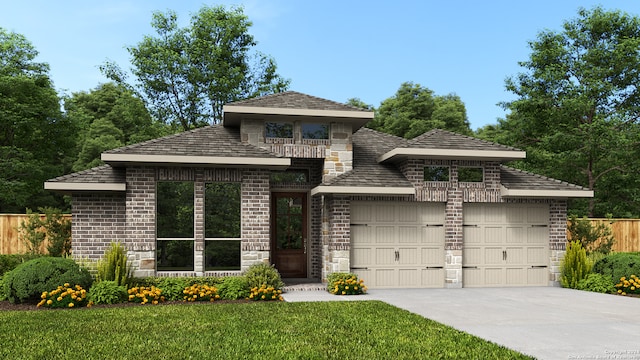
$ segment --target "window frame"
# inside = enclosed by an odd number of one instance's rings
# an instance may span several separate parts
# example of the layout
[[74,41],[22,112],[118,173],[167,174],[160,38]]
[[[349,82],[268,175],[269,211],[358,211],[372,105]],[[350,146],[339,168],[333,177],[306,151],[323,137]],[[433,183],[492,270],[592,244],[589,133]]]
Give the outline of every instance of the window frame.
[[[451,178],[451,167],[448,165],[425,165],[423,169],[423,181],[426,182],[443,182],[447,183],[450,182]],[[427,179],[427,169],[446,169],[446,179]],[[439,174],[433,173],[434,177],[435,176]]]
[[[484,167],[480,166],[459,166],[458,169],[458,182],[467,183],[483,183],[485,178],[485,174]],[[480,170],[481,178],[481,180],[475,180],[471,179],[471,181],[468,177],[467,179],[461,180],[461,174],[465,174],[466,169],[467,170]],[[470,173],[465,175],[465,176],[469,176],[471,178],[474,176],[472,173]],[[463,170],[462,172],[460,171]]]
[[[155,235],[156,271],[166,272],[177,271],[194,271],[195,267],[195,235],[196,231],[195,222],[196,215],[195,212],[195,198],[196,194],[195,189],[195,182],[191,181],[180,181],[162,180],[156,182],[156,204]],[[160,195],[161,191],[160,188],[163,183],[170,184],[191,184],[191,206],[192,210],[191,215],[191,237],[167,236],[159,236],[160,231],[159,227],[160,223],[160,204],[161,200]],[[191,268],[181,267],[165,268],[168,266],[162,266],[159,257],[161,256],[159,242],[165,242],[169,244],[176,241],[181,242],[191,242],[191,257],[187,263]],[[161,267],[166,269],[160,269]]]
[[[204,271],[240,271],[242,263],[241,262],[242,251],[241,247],[242,231],[242,184],[237,182],[211,181],[204,181],[204,195],[203,218],[204,250],[203,249],[204,267]],[[239,226],[238,237],[207,237],[207,216],[208,218],[207,209],[207,184],[234,184],[238,186],[238,228]],[[219,244],[224,241],[237,243],[239,250],[237,255],[238,265],[218,267],[219,268],[208,266],[208,245]]]

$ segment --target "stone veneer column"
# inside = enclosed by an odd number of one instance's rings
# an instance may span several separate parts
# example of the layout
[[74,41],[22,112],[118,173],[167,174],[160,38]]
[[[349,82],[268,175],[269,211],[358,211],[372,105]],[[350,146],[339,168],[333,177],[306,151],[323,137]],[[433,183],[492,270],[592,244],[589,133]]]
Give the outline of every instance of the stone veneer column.
[[346,197],[336,197],[334,198],[325,198],[325,213],[323,217],[323,223],[327,225],[323,230],[324,235],[323,248],[324,265],[322,275],[322,282],[326,281],[327,275],[334,272],[350,272],[350,200]]
[[128,254],[133,263],[135,271],[134,276],[141,277],[154,275],[156,258],[155,243],[156,186],[155,169],[148,167],[129,167],[126,171],[126,226],[124,243],[128,249]]
[[353,166],[352,137],[352,129],[350,124],[340,123],[332,123],[330,129],[330,146],[327,147],[325,156],[322,181],[325,182],[337,176],[352,170]]
[[549,210],[550,215],[549,222],[549,250],[550,254],[549,269],[549,285],[554,286],[560,286],[560,263],[564,256],[566,251],[566,246],[567,240],[566,236],[567,222],[567,200],[554,200],[550,203]]
[[241,216],[242,226],[241,235],[242,239],[241,248],[242,253],[241,264],[242,271],[246,270],[250,265],[261,262],[270,263],[270,202],[269,171],[265,170],[256,170],[254,171],[244,171],[242,182],[242,205]]
[[463,194],[461,189],[456,187],[448,190],[448,198],[445,209],[445,263],[444,267],[445,271],[445,287],[450,288],[461,288],[463,284],[462,271],[463,226]]

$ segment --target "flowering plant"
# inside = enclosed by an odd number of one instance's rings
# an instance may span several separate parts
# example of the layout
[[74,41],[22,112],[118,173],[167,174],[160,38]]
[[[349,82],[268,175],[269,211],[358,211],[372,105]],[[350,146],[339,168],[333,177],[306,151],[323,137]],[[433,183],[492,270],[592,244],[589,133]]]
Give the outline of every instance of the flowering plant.
[[142,304],[146,304],[150,302],[155,305],[161,302],[165,301],[165,297],[161,295],[162,290],[154,286],[149,287],[133,287],[128,290],[128,301]]
[[252,288],[249,297],[249,299],[256,301],[263,300],[265,301],[274,300],[282,301],[283,299],[281,295],[283,290],[276,289],[272,286],[268,286],[264,283],[260,288],[256,287]]
[[194,284],[189,287],[186,287],[183,292],[184,296],[184,301],[192,302],[199,301],[207,301],[212,302],[220,298],[217,292],[217,288],[206,284]]
[[367,292],[367,288],[364,284],[364,280],[358,279],[357,275],[350,273],[334,273],[329,275],[328,280],[328,291],[333,294],[338,295],[357,295],[362,294]]
[[633,294],[640,294],[640,279],[635,275],[631,275],[629,279],[624,276],[620,278],[620,282],[615,285],[618,294],[622,295]]
[[37,305],[38,307],[63,308],[69,308],[78,307],[87,304],[87,292],[79,285],[72,286],[68,283],[66,283],[62,286],[58,286],[55,290],[48,292],[43,292],[41,296],[41,300]]

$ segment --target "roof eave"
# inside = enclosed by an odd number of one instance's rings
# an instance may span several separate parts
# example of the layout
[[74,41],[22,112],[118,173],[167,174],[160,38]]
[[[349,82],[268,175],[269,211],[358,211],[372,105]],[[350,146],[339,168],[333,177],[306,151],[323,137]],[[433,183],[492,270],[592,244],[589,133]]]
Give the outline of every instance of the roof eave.
[[391,162],[397,162],[406,159],[428,159],[451,160],[473,160],[496,161],[509,161],[522,159],[526,159],[526,152],[517,150],[472,150],[450,149],[414,148],[396,148],[378,157],[377,161],[380,163]]
[[519,197],[552,198],[590,198],[594,197],[594,192],[590,190],[577,189],[575,190],[562,190],[540,189],[509,189],[501,185],[501,197]]
[[364,186],[341,186],[319,185],[311,190],[311,196],[331,194],[346,195],[415,195],[415,189],[412,187],[386,187]]
[[49,181],[44,183],[44,189],[49,190],[61,192],[92,191],[96,191],[103,192],[101,191],[114,192],[122,192],[126,191],[126,183],[104,183],[82,182]]
[[271,158],[249,157],[227,157],[205,156],[167,155],[132,154],[112,153],[103,153],[101,156],[102,161],[110,164],[127,165],[139,164],[150,165],[194,165],[208,167],[256,168],[275,169],[279,170],[288,168],[291,164],[291,159],[287,158]]

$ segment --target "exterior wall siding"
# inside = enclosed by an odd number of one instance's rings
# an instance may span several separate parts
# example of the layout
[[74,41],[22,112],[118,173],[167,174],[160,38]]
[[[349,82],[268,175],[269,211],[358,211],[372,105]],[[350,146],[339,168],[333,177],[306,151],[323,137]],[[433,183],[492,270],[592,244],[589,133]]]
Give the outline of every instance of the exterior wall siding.
[[88,194],[73,194],[72,199],[73,212],[72,217],[72,252],[73,256],[80,259],[99,260],[112,241],[124,241],[126,228],[125,193],[106,194],[90,193]]

